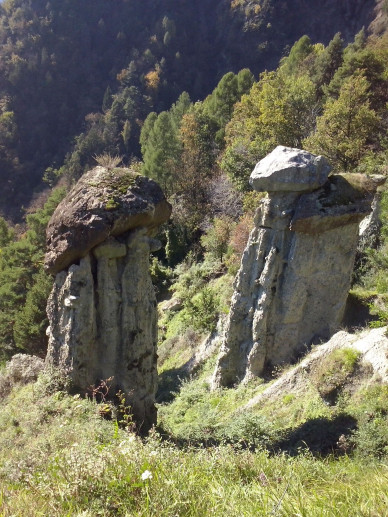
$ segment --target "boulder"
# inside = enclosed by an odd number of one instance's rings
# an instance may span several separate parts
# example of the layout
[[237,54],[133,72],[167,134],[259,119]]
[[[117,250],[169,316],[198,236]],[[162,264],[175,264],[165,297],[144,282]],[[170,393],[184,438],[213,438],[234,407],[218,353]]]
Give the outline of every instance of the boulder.
[[98,166],[84,175],[57,207],[47,227],[47,248],[45,260],[45,268],[48,273],[56,274],[87,255],[90,250],[111,236],[116,237],[133,229],[139,227],[147,228],[150,236],[157,227],[168,219],[171,213],[171,206],[166,200],[160,187],[155,181],[137,174],[128,169],[122,168],[111,169]]
[[176,297],[172,297],[171,299],[167,300],[161,304],[161,309],[163,312],[172,311],[170,312],[175,312],[179,311],[183,308],[183,304],[181,299]]
[[316,156],[306,151],[282,146],[278,146],[268,155],[257,164],[250,177],[250,183],[254,189],[258,191],[275,192],[294,192],[311,191],[321,186],[326,182],[331,168],[326,159],[322,156]]

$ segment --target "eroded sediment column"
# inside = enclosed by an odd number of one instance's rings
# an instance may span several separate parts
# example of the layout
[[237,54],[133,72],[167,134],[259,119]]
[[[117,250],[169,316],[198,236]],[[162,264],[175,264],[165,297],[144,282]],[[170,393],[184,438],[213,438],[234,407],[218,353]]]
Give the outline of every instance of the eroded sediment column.
[[[56,274],[53,289],[49,299],[47,309],[50,325],[48,332],[49,344],[46,362],[67,371],[74,387],[83,393],[103,380],[112,378],[113,396],[119,389],[124,392],[139,430],[145,432],[157,421],[154,401],[157,384],[156,354],[157,338],[157,314],[155,294],[149,271],[149,254],[159,248],[160,243],[153,238],[155,227],[170,216],[170,208],[156,183],[121,169],[112,172],[99,167],[87,174],[59,206],[48,228],[47,268]],[[112,176],[117,182],[119,188],[112,187]]]
[[380,181],[366,178],[360,175],[329,175],[330,169],[326,160],[303,151],[280,146],[257,165],[251,177],[251,183],[255,189],[268,192],[268,197],[262,201],[255,218],[254,225],[237,274],[228,322],[213,378],[213,387],[228,386],[261,374],[267,365],[279,365],[293,360],[306,346],[327,338],[336,330],[341,322],[350,285],[357,244],[359,223],[370,210],[373,195]]

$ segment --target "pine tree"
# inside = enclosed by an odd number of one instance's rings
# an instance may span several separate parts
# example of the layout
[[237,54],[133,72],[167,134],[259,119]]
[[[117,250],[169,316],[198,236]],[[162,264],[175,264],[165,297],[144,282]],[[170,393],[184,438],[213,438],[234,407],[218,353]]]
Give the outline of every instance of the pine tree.
[[316,86],[319,96],[323,95],[322,87],[329,84],[333,77],[336,71],[342,65],[344,46],[344,42],[339,32],[335,34],[335,35],[328,45],[317,57],[314,64],[312,74],[312,79]]

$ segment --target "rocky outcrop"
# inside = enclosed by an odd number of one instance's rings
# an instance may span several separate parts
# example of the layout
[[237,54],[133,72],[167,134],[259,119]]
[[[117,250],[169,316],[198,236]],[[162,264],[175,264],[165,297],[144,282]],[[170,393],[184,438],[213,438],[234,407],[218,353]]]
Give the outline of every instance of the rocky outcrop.
[[50,271],[58,271],[47,307],[50,325],[48,330],[49,344],[46,362],[67,371],[75,388],[84,392],[101,381],[112,377],[113,394],[120,390],[124,392],[138,428],[145,433],[156,421],[155,397],[157,378],[156,364],[157,314],[155,294],[149,271],[149,254],[161,245],[152,237],[157,226],[170,216],[170,208],[157,184],[149,179],[133,175],[129,171],[121,169],[114,171],[98,167],[82,178],[56,210],[48,226],[46,263]]
[[254,228],[251,233],[236,280],[229,317],[213,380],[213,387],[232,385],[239,381],[262,374],[266,366],[276,366],[293,360],[310,344],[329,338],[341,323],[348,293],[357,245],[359,222],[370,212],[373,196],[382,178],[373,179],[354,174],[329,176],[330,167],[325,159],[300,150],[279,146],[255,167],[251,180],[254,189],[269,192],[256,213]]
[[368,383],[388,383],[388,349],[387,326],[373,329],[366,329],[358,334],[351,334],[344,331],[339,331],[326,343],[314,349],[297,365],[285,373],[277,380],[262,392],[255,396],[240,410],[245,411],[265,401],[291,394],[299,396],[311,388],[313,375],[315,371],[329,355],[338,350],[351,348],[360,354],[360,363],[366,367],[370,367]]

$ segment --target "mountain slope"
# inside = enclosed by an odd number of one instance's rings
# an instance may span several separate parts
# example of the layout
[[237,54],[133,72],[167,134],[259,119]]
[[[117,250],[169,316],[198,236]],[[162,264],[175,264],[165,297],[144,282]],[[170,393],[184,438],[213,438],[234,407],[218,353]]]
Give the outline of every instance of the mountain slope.
[[[349,41],[362,26],[367,26],[373,18],[374,0],[340,2],[281,2],[273,0],[247,2],[243,0],[210,0],[205,3],[199,0],[162,0],[156,4],[150,0],[139,2],[117,0],[113,6],[106,0],[87,0],[83,2],[52,0],[5,0],[0,6],[0,175],[3,187],[0,197],[0,210],[8,217],[17,217],[20,206],[27,203],[32,191],[37,187],[46,168],[59,168],[78,133],[85,128],[85,115],[101,110],[107,86],[115,93],[125,75],[129,87],[135,87],[140,93],[139,100],[135,102],[140,125],[149,111],[167,109],[185,89],[194,101],[207,95],[226,72],[249,67],[256,74],[265,69],[275,67],[285,48],[306,33],[315,41],[327,42],[340,30]],[[128,154],[139,154],[139,145],[133,141]]]

